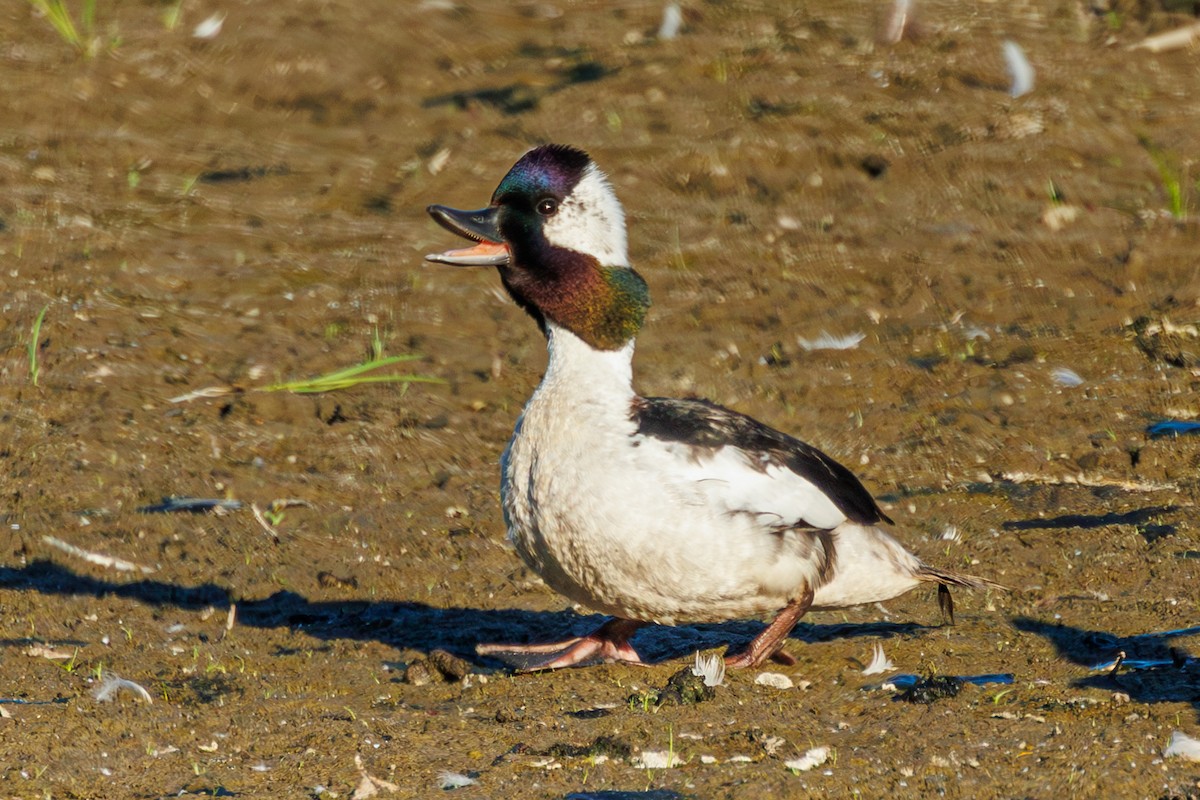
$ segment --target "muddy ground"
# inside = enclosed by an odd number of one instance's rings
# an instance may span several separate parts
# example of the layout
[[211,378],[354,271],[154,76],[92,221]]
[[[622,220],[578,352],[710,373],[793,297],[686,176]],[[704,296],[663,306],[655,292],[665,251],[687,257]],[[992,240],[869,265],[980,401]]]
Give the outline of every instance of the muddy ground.
[[[0,713],[0,796],[28,798],[436,796],[448,771],[475,780],[455,796],[562,798],[574,792],[627,791],[642,797],[1198,797],[1200,764],[1161,755],[1175,729],[1200,738],[1200,525],[1196,516],[1200,437],[1150,437],[1150,423],[1198,417],[1200,289],[1200,62],[1195,49],[1155,53],[1129,45],[1195,19],[1188,4],[921,2],[900,43],[880,44],[886,4],[690,2],[676,40],[657,40],[661,2],[137,2],[99,2],[81,55],[23,1],[0,10]],[[546,361],[536,327],[499,292],[495,274],[422,264],[422,254],[460,244],[424,216],[428,202],[477,208],[524,149],[549,140],[586,147],[609,173],[629,213],[632,255],[656,301],[639,347],[638,386],[644,393],[706,396],[806,438],[855,468],[897,522],[898,536],[926,559],[1010,584],[1010,595],[957,593],[957,627],[943,626],[932,590],[874,607],[810,615],[794,634],[788,689],[734,673],[701,704],[652,703],[650,694],[695,655],[746,642],[761,621],[640,632],[634,643],[657,663],[517,676],[472,654],[475,642],[560,636],[597,622],[539,584],[505,543],[497,497],[497,458]],[[312,396],[263,388],[361,363],[376,349],[421,357],[394,367],[444,382],[361,386]],[[897,674],[1013,677],[912,703],[880,684]],[[1018,41],[1038,71],[1033,93],[1011,99],[1001,43]],[[168,495],[242,501],[226,514],[143,511]],[[865,337],[850,350],[805,350],[821,334]],[[103,703],[95,695],[113,674],[144,687],[149,701],[127,686]],[[227,15],[215,38],[194,38],[193,29],[215,11]],[[879,644],[898,672],[862,675]],[[826,762],[806,772],[786,763],[826,746]],[[1124,650],[1134,669],[1095,670]],[[231,392],[172,402],[212,386]],[[98,564],[69,547],[121,561]]]

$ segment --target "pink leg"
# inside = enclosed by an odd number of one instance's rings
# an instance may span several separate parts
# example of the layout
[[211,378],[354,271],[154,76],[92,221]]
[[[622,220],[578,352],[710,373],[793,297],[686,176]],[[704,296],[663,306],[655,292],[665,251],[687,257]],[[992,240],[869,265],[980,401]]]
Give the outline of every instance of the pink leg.
[[530,645],[508,644],[481,644],[476,647],[476,652],[481,655],[492,655],[515,666],[518,672],[527,672],[556,669],[598,661],[611,662],[643,663],[628,641],[631,635],[646,623],[625,619],[615,618],[606,622],[590,634],[559,642]]
[[807,589],[802,596],[788,604],[776,617],[769,626],[752,641],[743,652],[733,656],[727,656],[725,660],[727,668],[746,668],[757,667],[769,659],[785,665],[792,665],[796,663],[794,658],[781,649],[790,633],[809,608],[813,599],[813,592]]

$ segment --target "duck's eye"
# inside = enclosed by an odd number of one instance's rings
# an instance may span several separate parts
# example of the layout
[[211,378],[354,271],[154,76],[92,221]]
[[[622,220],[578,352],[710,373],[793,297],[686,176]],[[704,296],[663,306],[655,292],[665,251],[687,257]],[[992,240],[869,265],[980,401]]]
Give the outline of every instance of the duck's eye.
[[556,213],[558,206],[558,202],[552,198],[544,198],[539,201],[536,207],[538,213],[543,216],[551,216]]

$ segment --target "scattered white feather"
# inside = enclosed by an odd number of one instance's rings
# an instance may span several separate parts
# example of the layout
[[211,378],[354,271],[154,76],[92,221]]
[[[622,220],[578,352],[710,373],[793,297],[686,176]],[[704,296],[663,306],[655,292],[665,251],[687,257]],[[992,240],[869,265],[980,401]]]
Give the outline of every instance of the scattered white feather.
[[200,23],[193,29],[193,37],[201,39],[213,39],[221,32],[226,16],[223,12],[216,12]]
[[713,687],[722,685],[725,677],[725,663],[723,657],[715,653],[707,656],[703,656],[697,651],[695,663],[692,669],[692,674],[699,677],[703,677],[705,686]]
[[633,760],[633,767],[643,769],[662,769],[675,767],[683,763],[678,754],[671,751],[642,751],[640,755]]
[[767,672],[760,672],[755,679],[756,684],[782,690],[791,689],[794,685],[792,680],[787,676],[779,673]]
[[452,790],[476,784],[476,780],[464,774],[447,771],[439,772],[438,779],[438,786],[443,790]]
[[820,746],[809,750],[799,758],[789,760],[784,762],[786,768],[799,771],[807,771],[824,764],[830,755],[831,749],[829,746]]
[[670,2],[664,8],[663,16],[657,36],[661,40],[670,40],[677,37],[682,26],[683,18],[682,12],[678,3]]
[[1021,47],[1010,39],[1003,42],[1003,52],[1009,74],[1011,78],[1010,95],[1015,98],[1023,96],[1033,90],[1035,73],[1033,68]]
[[1052,377],[1054,381],[1060,385],[1068,387],[1075,387],[1085,383],[1084,379],[1077,373],[1066,367],[1056,367],[1052,372]]
[[902,40],[911,17],[913,4],[912,0],[894,0],[892,8],[885,22],[884,29],[881,37],[884,42],[890,44],[897,44]]
[[1181,757],[1191,761],[1200,762],[1200,741],[1177,730],[1172,733],[1168,744],[1163,753],[1164,757]]
[[961,533],[956,525],[948,524],[943,530],[940,538],[944,541],[951,541],[956,542],[961,541]]
[[973,325],[969,325],[963,328],[963,336],[969,341],[979,338],[983,339],[985,341],[990,341],[991,338],[987,331],[981,327]]
[[123,679],[111,673],[102,679],[93,692],[95,700],[99,702],[109,702],[115,699],[116,695],[124,688],[135,693],[148,704],[152,704],[152,698],[149,692],[142,686],[132,681]]
[[1163,33],[1150,36],[1135,44],[1130,46],[1128,50],[1145,49],[1153,53],[1162,52],[1191,46],[1193,42],[1200,39],[1200,22]]
[[146,575],[155,572],[154,568],[146,567],[118,558],[99,553],[89,552],[53,536],[45,535],[42,538],[44,542],[68,554],[81,558],[89,563],[121,571],[139,571]]
[[879,674],[896,669],[895,665],[885,654],[881,644],[877,643],[874,645],[872,661],[862,670],[862,675],[870,675]]
[[842,336],[834,336],[823,330],[820,335],[813,339],[808,339],[801,337],[797,337],[798,344],[806,351],[821,350],[843,350],[856,348],[862,340],[866,338],[864,333],[856,332]]

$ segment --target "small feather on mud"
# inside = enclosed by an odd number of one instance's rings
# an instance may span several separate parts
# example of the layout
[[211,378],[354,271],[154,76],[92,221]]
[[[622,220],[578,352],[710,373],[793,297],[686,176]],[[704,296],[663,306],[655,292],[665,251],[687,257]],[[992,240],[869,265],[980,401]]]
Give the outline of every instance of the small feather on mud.
[[465,774],[448,771],[443,771],[438,774],[437,783],[440,789],[447,791],[461,788],[472,785],[476,783],[475,779]]
[[844,350],[856,348],[866,337],[864,333],[856,332],[840,336],[834,336],[823,330],[818,337],[811,339],[797,336],[797,342],[805,351],[826,350]]
[[1177,730],[1172,733],[1168,744],[1163,753],[1163,757],[1180,757],[1193,762],[1200,762],[1200,741]]
[[1011,80],[1010,94],[1014,99],[1033,91],[1035,71],[1019,44],[1007,39],[1003,44],[1003,51],[1006,64]]
[[1054,382],[1062,386],[1069,387],[1076,387],[1082,385],[1085,381],[1079,374],[1067,367],[1057,367],[1051,372]]
[[822,765],[828,760],[832,749],[828,746],[821,746],[810,749],[798,758],[789,760],[784,762],[784,766],[789,769],[799,771],[807,771]]
[[126,560],[88,551],[52,536],[47,535],[42,537],[44,542],[70,555],[78,557],[90,563],[120,571],[139,571],[146,575],[155,572],[154,568],[142,566]]
[[121,690],[125,689],[132,692],[149,704],[153,702],[150,694],[143,686],[131,681],[109,673],[92,692],[96,702],[112,702]]
[[894,0],[891,8],[884,21],[880,35],[880,40],[886,44],[897,44],[903,39],[912,17],[913,5],[913,0]]
[[862,675],[870,675],[879,674],[896,669],[895,665],[885,654],[881,644],[877,643],[874,646],[872,659],[862,671]]
[[715,687],[723,684],[725,676],[725,661],[720,655],[714,653],[703,657],[698,651],[695,656],[695,664],[692,668],[692,674],[697,677],[702,677],[705,687]]
[[195,27],[193,31],[193,37],[200,39],[213,39],[221,32],[226,15],[221,12],[216,12],[204,20]]
[[661,40],[671,40],[677,37],[682,26],[683,20],[683,15],[678,3],[670,2],[664,8],[663,17],[656,37]]

